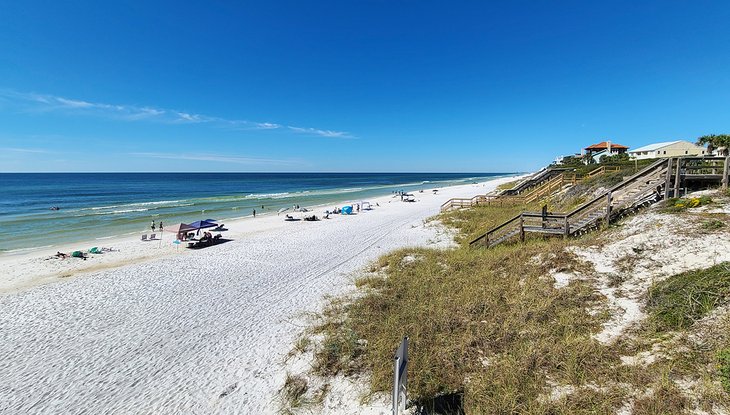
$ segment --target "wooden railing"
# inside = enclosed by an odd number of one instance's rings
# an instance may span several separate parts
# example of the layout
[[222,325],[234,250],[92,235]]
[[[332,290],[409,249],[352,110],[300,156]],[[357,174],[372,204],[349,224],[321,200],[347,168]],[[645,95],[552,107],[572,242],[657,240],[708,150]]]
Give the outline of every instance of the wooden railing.
[[[660,196],[656,188],[664,184],[665,170],[668,166],[668,160],[664,159],[656,162],[568,213],[549,213],[523,212],[519,215],[490,230],[471,241],[469,245],[483,244],[490,247],[517,236],[523,241],[527,232],[568,236],[590,228],[601,222],[608,224],[614,211],[623,208],[628,204],[645,199],[647,192]],[[615,197],[616,195],[629,197]]]
[[607,173],[620,171],[620,167],[616,166],[601,166],[584,176],[580,176],[572,172],[565,172],[526,190],[526,191],[519,195],[479,195],[470,199],[464,198],[453,198],[441,205],[441,211],[445,211],[454,208],[462,208],[480,205],[488,205],[498,201],[501,204],[520,204],[524,205],[535,202],[561,189],[567,185],[575,185],[585,179],[598,176]]
[[622,169],[618,166],[602,166],[598,168],[591,171],[585,175],[584,174],[583,179],[588,179],[590,178],[599,176],[607,173],[616,172],[620,171]]

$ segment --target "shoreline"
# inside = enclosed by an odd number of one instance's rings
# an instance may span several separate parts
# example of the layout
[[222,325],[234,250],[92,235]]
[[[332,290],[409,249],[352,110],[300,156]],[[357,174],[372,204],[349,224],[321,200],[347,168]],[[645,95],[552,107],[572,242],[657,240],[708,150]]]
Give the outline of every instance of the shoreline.
[[[65,243],[25,249],[20,252],[8,252],[0,253],[0,265],[8,271],[4,276],[0,276],[0,294],[17,293],[36,286],[81,275],[113,269],[186,254],[193,250],[187,249],[184,242],[178,246],[171,244],[175,237],[171,232],[158,233],[155,240],[141,242],[141,235],[153,233],[149,231],[140,231],[120,236],[101,236],[92,240]],[[267,212],[254,217],[250,215],[223,221],[227,230],[222,232],[225,239],[239,240],[249,235],[297,225],[304,221],[287,223],[275,212]],[[505,182],[528,176],[524,174],[511,176],[498,176],[490,180],[455,185],[438,188],[441,193],[448,189],[452,191],[485,186],[496,181]],[[88,253],[88,259],[73,258],[59,259],[52,256],[57,252],[70,253],[76,250],[87,251],[93,247],[109,247],[114,251],[98,255]],[[355,201],[351,199],[332,203],[304,206],[311,210],[306,214],[315,214],[322,219],[322,211]],[[393,194],[369,198],[372,203],[389,203],[395,200]],[[421,195],[431,194],[433,189],[429,188],[422,193],[413,193],[417,198]],[[288,211],[281,214],[292,214],[302,216],[297,212]],[[332,215],[329,221],[340,218],[340,215]],[[371,212],[361,212],[366,215]]]
[[[128,196],[123,200],[118,197],[110,197],[110,193],[103,188],[99,188],[100,196],[92,196],[86,201],[73,196],[64,198],[18,194],[20,206],[9,210],[0,222],[0,228],[13,229],[0,243],[0,256],[21,254],[41,249],[96,241],[133,236],[149,231],[150,220],[163,221],[168,224],[185,223],[210,217],[231,221],[250,216],[255,208],[258,214],[269,214],[294,205],[315,206],[338,203],[346,199],[363,200],[392,194],[395,189],[414,193],[427,187],[447,187],[513,175],[506,173],[483,173],[479,176],[461,174],[457,177],[445,178],[451,174],[427,174],[417,174],[413,177],[387,176],[388,184],[377,174],[364,177],[356,173],[352,183],[342,182],[343,177],[323,175],[285,175],[281,183],[273,183],[271,177],[264,177],[262,183],[254,184],[248,174],[235,175],[235,180],[218,175],[211,186],[197,176],[182,176],[184,180],[192,179],[191,186],[203,186],[206,190],[179,194],[181,185],[173,188],[170,193],[152,194],[129,184],[124,174],[108,178],[110,185],[118,184]],[[144,179],[142,188],[155,187],[159,176]],[[42,208],[39,203],[64,206],[57,212]],[[9,197],[18,192],[11,184]],[[25,200],[29,200],[29,205],[23,208]],[[289,178],[296,181],[287,185]]]

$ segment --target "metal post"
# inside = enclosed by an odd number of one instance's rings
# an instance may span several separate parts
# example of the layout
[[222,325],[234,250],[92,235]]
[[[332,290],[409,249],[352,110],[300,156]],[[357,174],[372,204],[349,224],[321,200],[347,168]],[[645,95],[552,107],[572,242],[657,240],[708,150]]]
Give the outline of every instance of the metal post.
[[394,382],[392,402],[392,415],[399,415],[404,414],[407,397],[407,367],[409,359],[408,356],[408,338],[406,335],[403,339],[394,357]]
[[667,169],[665,181],[664,196],[665,200],[669,198],[670,194],[671,181],[672,173],[672,163],[673,159],[669,158],[668,160],[667,158]]
[[674,192],[673,197],[677,198],[680,197],[680,192],[679,194],[681,178],[680,180],[680,174],[681,158],[677,158],[677,162],[675,175]]
[[730,168],[729,170],[730,162],[730,155],[725,158],[724,164],[722,182],[722,189],[726,191],[728,188],[729,183],[730,179]]
[[394,360],[394,384],[392,394],[392,415],[399,415],[399,390],[400,376],[399,372],[400,366],[400,359],[397,355]]
[[605,221],[605,226],[608,227],[610,223],[611,206],[612,198],[612,192],[609,191],[607,194],[607,203]]

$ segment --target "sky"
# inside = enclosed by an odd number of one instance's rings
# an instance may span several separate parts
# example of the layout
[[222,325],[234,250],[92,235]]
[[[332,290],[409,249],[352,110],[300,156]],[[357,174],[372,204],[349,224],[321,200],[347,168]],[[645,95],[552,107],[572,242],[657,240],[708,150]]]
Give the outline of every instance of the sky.
[[578,152],[582,147],[604,140],[635,147],[659,141],[694,140],[700,135],[730,133],[730,29],[730,2],[724,1],[394,1],[269,1],[161,2],[27,1],[0,4],[0,172],[214,171],[425,172],[510,172],[534,170],[551,162],[556,156]]

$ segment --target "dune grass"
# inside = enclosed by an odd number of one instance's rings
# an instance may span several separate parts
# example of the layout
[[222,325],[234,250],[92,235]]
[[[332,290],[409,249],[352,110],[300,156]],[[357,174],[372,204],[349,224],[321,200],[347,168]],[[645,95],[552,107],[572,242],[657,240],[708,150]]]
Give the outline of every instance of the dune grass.
[[649,293],[648,306],[652,321],[656,324],[658,331],[679,330],[687,328],[697,320],[703,317],[722,304],[727,303],[730,298],[730,263],[723,263],[703,270],[695,270],[675,275],[653,286]]
[[[615,351],[600,344],[590,337],[600,326],[601,317],[589,313],[586,309],[601,302],[588,284],[577,282],[565,288],[555,290],[552,279],[544,278],[550,269],[573,270],[583,266],[563,250],[559,240],[537,242],[521,249],[468,250],[462,249],[447,251],[420,249],[400,250],[381,259],[382,275],[358,281],[368,294],[350,303],[334,303],[327,312],[331,316],[314,331],[326,336],[325,344],[317,353],[315,368],[320,374],[331,375],[365,370],[371,374],[371,390],[388,392],[392,381],[392,355],[402,336],[409,335],[411,344],[411,374],[408,382],[412,398],[423,401],[445,393],[462,393],[466,413],[483,413],[482,408],[492,408],[493,413],[531,412],[554,405],[548,401],[540,403],[538,397],[543,394],[548,378],[559,384],[579,384],[606,377],[618,360]],[[545,261],[534,261],[541,254]]]
[[[604,345],[593,338],[608,318],[605,300],[596,290],[591,266],[579,260],[568,248],[599,239],[568,240],[534,238],[523,244],[507,244],[490,249],[469,249],[468,240],[520,212],[525,207],[492,205],[441,214],[441,221],[458,229],[459,248],[448,250],[416,248],[400,250],[382,257],[356,284],[359,289],[355,296],[333,299],[307,335],[322,339],[314,348],[313,371],[323,377],[368,375],[370,391],[388,393],[392,385],[392,357],[403,335],[410,337],[409,398],[418,405],[428,408],[438,396],[458,396],[464,414],[613,414],[628,404],[634,414],[688,413],[691,407],[711,409],[714,404],[727,406],[730,402],[719,382],[730,384],[730,351],[730,335],[716,336],[712,346],[684,341],[653,363],[642,365],[624,365],[621,358],[650,350],[677,331],[685,330],[724,302],[730,289],[730,272],[725,264],[672,277],[652,287],[648,307],[650,329],[646,327],[612,345]],[[685,376],[703,384],[692,402],[675,382]],[[575,273],[584,277],[573,279],[567,287],[556,288],[551,274],[555,272]],[[550,209],[557,211],[575,201],[569,201]],[[721,333],[730,328],[730,318]]]

